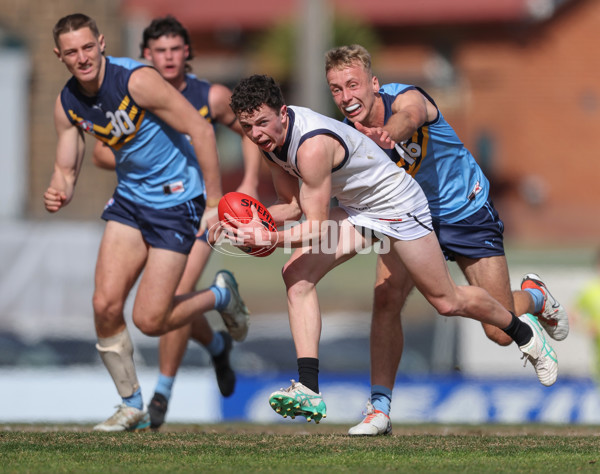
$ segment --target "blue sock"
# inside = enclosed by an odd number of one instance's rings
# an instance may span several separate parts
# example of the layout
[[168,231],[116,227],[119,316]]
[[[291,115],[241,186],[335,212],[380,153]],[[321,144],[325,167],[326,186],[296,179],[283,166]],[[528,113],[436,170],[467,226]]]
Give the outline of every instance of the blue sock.
[[136,408],[140,410],[143,409],[143,402],[141,390],[139,387],[131,396],[127,397],[123,397],[122,400],[125,405]]
[[161,394],[168,400],[170,399],[173,385],[176,377],[166,376],[159,372],[159,377],[155,388],[155,392]]
[[381,411],[382,412],[389,416],[392,396],[392,390],[384,386],[378,385],[373,385],[371,389],[371,402],[375,410]]
[[544,295],[542,291],[538,289],[527,288],[523,291],[527,291],[531,296],[534,302],[534,315],[542,312],[544,308],[544,303],[545,299]]
[[225,347],[225,342],[221,332],[214,332],[213,339],[206,347],[211,356],[216,356],[220,355],[223,351]]
[[219,311],[225,308],[229,302],[231,297],[229,290],[219,287],[213,284],[209,289],[214,293],[216,301],[215,302],[215,310]]

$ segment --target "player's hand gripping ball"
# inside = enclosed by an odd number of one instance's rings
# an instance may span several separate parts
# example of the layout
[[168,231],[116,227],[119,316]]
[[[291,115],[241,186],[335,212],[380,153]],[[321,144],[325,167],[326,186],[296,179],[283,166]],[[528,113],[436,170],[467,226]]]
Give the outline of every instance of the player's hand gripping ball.
[[[253,217],[251,206],[254,205],[256,209],[262,225],[270,231],[275,232],[277,231],[274,221],[270,213],[265,206],[253,197],[243,193],[237,192],[229,192],[222,197],[218,206],[218,212],[219,220],[223,222],[227,222],[226,213],[237,221],[243,223],[249,223]],[[241,246],[236,246],[249,255],[260,257],[265,257],[273,253],[276,247],[274,245],[263,247]]]

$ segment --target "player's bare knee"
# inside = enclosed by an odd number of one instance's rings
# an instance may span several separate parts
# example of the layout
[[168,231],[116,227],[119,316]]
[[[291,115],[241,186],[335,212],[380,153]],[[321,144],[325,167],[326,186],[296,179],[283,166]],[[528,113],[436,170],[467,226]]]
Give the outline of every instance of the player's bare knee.
[[437,299],[435,300],[430,300],[430,302],[434,307],[438,313],[443,316],[448,316],[446,317],[462,315],[458,308],[450,301],[446,299]]
[[95,317],[97,324],[102,324],[109,325],[115,323],[121,323],[123,318],[123,302],[112,300],[99,293],[94,293],[93,300],[93,308]]
[[148,336],[159,336],[166,333],[167,331],[164,324],[164,320],[162,318],[158,318],[146,315],[142,317],[138,316],[134,314],[132,319],[136,327],[144,334]]
[[155,336],[159,336],[165,333],[165,331],[161,325],[145,321],[139,323],[135,323],[136,327],[144,334],[151,337]]
[[286,283],[288,300],[293,301],[299,298],[303,298],[314,289],[314,284],[310,283],[305,280],[295,281],[297,282],[288,287]]
[[293,282],[297,280],[298,276],[297,274],[298,272],[295,266],[294,266],[288,261],[283,267],[281,272],[283,280],[287,287],[293,284]]
[[314,287],[314,283],[309,282],[308,277],[299,265],[290,265],[286,264],[282,270],[282,274],[283,280],[288,291],[292,290],[294,292],[302,292],[311,288]]

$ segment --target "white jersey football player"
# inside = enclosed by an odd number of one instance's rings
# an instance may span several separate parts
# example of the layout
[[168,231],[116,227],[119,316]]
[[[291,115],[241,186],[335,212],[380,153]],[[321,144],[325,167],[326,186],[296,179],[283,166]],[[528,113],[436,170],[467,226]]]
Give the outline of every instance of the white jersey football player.
[[[268,243],[296,248],[283,270],[283,278],[286,285],[290,326],[298,358],[299,379],[288,388],[273,392],[269,401],[274,410],[285,417],[301,416],[317,422],[326,416],[326,407],[318,388],[318,350],[321,326],[321,318],[316,286],[323,276],[364,248],[368,233],[374,233],[382,239],[387,263],[392,272],[408,272],[419,290],[441,315],[466,317],[498,327],[512,337],[525,355],[532,363],[542,384],[551,386],[557,378],[557,356],[543,336],[524,316],[517,318],[480,287],[458,286],[450,278],[444,258],[431,224],[431,218],[425,195],[417,183],[402,169],[394,165],[387,156],[371,139],[349,126],[305,108],[286,106],[280,89],[271,77],[255,75],[241,81],[233,91],[231,105],[244,131],[259,147],[268,159],[278,200],[269,209],[277,225],[305,217],[301,223],[273,232],[263,227],[256,212],[254,221],[246,225],[233,221],[223,225],[233,241],[243,245],[260,246]],[[333,196],[340,206],[330,207]]]

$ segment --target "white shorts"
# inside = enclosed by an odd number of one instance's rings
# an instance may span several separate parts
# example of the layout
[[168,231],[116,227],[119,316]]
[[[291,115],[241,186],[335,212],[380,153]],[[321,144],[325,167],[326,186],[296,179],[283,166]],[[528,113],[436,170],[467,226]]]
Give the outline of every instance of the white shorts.
[[426,236],[433,231],[432,221],[428,203],[414,211],[397,217],[392,219],[369,217],[362,214],[353,214],[352,210],[344,208],[349,215],[348,220],[356,227],[361,227],[369,229],[375,232],[375,234],[380,233],[398,240],[406,241],[413,240]]

